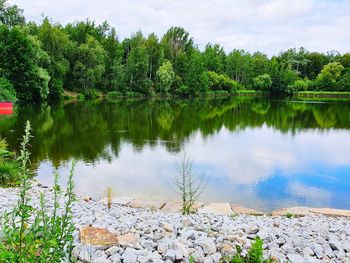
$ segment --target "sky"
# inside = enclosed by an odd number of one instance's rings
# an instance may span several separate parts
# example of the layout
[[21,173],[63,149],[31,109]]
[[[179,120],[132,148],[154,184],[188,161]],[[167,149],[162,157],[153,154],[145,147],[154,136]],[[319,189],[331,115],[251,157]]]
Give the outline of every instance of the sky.
[[203,49],[208,42],[221,44],[227,53],[235,48],[247,50],[251,52],[261,51],[271,56],[289,48],[302,46],[311,51],[327,52],[332,50],[336,50],[342,53],[350,52],[350,0],[219,0],[82,0],[9,0],[24,10],[25,15],[28,21],[40,22],[43,14],[62,24],[88,18],[100,23],[106,20],[117,30],[120,39],[130,36],[140,29],[145,35],[154,32],[160,37],[172,26],[182,26],[189,32],[200,49]]

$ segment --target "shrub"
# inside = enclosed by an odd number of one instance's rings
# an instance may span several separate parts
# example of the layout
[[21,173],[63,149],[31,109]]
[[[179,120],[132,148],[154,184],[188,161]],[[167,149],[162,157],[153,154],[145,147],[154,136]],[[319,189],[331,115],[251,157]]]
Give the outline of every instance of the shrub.
[[191,92],[188,86],[186,85],[182,85],[176,90],[176,94],[180,96],[184,96],[186,97],[191,95]]
[[11,152],[7,150],[7,144],[5,139],[0,139],[0,186],[2,186],[15,185],[18,181],[18,172],[19,166],[15,159],[14,158],[14,154]]
[[215,73],[217,72],[208,71],[209,85],[209,87],[213,90],[223,90],[227,91],[231,93],[236,91],[239,89],[239,85],[237,81],[230,79],[228,76],[224,75]]
[[117,99],[123,97],[123,96],[122,92],[116,91],[110,91],[112,92],[108,92],[107,97],[111,99]]
[[40,196],[40,204],[38,209],[32,206],[30,196],[28,192],[31,187],[31,183],[29,179],[29,171],[28,166],[30,154],[27,148],[30,137],[30,123],[27,122],[21,146],[19,159],[20,165],[19,173],[20,179],[20,183],[19,200],[10,212],[7,212],[0,218],[2,235],[0,237],[0,262],[58,262],[67,262],[72,248],[73,240],[73,232],[75,227],[72,221],[72,205],[75,199],[73,191],[74,186],[72,181],[74,166],[74,160],[67,185],[66,200],[61,215],[59,212],[59,201],[62,197],[62,192],[58,184],[59,176],[57,172],[54,175],[53,200],[53,209],[50,214],[45,207],[46,201],[42,192]]
[[289,87],[290,88],[292,92],[299,91],[306,91],[310,89],[310,88],[313,84],[313,82],[307,78],[305,78],[303,79],[297,80],[292,83]]
[[268,74],[263,74],[258,76],[253,79],[253,87],[257,89],[264,90],[268,90],[272,85],[272,80],[270,75]]
[[16,92],[12,84],[8,80],[4,78],[0,78],[0,101],[15,101],[17,100],[16,96]]
[[96,90],[94,89],[90,89],[84,92],[84,98],[88,100],[90,100],[95,99],[100,97],[100,93]]

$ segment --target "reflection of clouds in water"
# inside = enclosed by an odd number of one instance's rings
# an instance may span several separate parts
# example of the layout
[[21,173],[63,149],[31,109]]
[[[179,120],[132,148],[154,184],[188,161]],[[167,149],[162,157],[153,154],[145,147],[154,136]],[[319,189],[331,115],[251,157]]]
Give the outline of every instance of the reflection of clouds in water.
[[[295,135],[283,134],[265,126],[258,129],[247,129],[238,133],[232,133],[223,128],[217,133],[204,139],[200,132],[194,133],[185,145],[185,150],[188,156],[194,160],[194,169],[199,172],[206,168],[210,183],[201,198],[205,201],[228,201],[252,206],[256,208],[263,207],[269,207],[278,202],[264,198],[264,193],[257,193],[256,186],[277,174],[282,175],[285,181],[295,178],[300,173],[305,173],[311,176],[326,176],[314,172],[314,165],[316,161],[326,166],[349,165],[350,148],[343,142],[349,140],[349,131],[336,130],[331,133],[303,132]],[[79,193],[87,195],[101,196],[105,189],[110,186],[115,189],[116,195],[127,195],[144,198],[155,199],[175,198],[176,194],[172,191],[171,186],[175,172],[175,163],[179,160],[180,154],[169,153],[160,141],[158,145],[150,147],[146,146],[140,151],[135,151],[133,146],[129,143],[122,143],[118,158],[110,162],[103,160],[96,161],[93,165],[86,165],[81,160],[77,162],[75,181]],[[300,201],[316,205],[327,204],[333,194],[314,186],[306,186],[301,183],[292,183],[285,190],[289,196],[283,196],[278,204],[295,205]],[[51,164],[44,162],[39,167],[39,180],[48,183],[52,182],[51,174],[52,168]],[[68,175],[67,165],[61,167],[63,179]]]
[[288,190],[287,190],[291,195],[293,199],[293,197],[305,199],[308,205],[319,206],[324,206],[329,203],[330,200],[332,196],[332,193],[321,188],[310,186],[305,185],[295,182],[297,183],[292,183],[288,186]]

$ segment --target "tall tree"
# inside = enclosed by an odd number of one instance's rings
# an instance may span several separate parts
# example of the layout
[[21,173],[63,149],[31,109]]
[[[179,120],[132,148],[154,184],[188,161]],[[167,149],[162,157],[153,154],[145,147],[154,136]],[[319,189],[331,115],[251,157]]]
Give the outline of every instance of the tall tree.
[[81,44],[78,48],[78,57],[73,69],[73,74],[75,78],[75,81],[79,91],[87,92],[88,90],[96,87],[96,84],[100,82],[105,69],[104,61],[105,59],[105,52],[103,48],[97,40],[93,36],[88,36],[87,43]]
[[203,51],[203,56],[206,67],[208,71],[212,71],[221,74],[223,74],[225,70],[225,65],[226,55],[223,49],[219,44],[215,44],[213,45],[209,43],[208,43],[205,48],[204,53]]
[[13,27],[17,25],[21,26],[25,24],[25,19],[23,15],[23,10],[19,9],[17,5],[11,5],[6,1],[8,0],[0,0],[0,25],[5,25],[9,27]]
[[173,66],[176,73],[180,75],[184,72],[185,66],[185,61],[186,53],[190,51],[193,47],[193,40],[185,29],[181,27],[171,27],[165,34],[162,39],[161,42],[164,52],[165,59],[170,60]]
[[48,72],[51,78],[49,82],[49,87],[50,97],[58,99],[62,96],[65,77],[69,69],[69,62],[66,58],[68,49],[71,44],[67,34],[63,31],[60,25],[52,25],[47,17],[45,18],[39,29],[38,33],[38,37],[42,44],[42,48],[47,52],[50,57],[50,62],[48,68]]
[[48,54],[41,49],[40,44],[33,36],[28,36],[22,29],[15,27],[11,29],[4,25],[0,27],[0,75],[9,80],[13,85],[20,100],[27,100],[36,101],[45,100],[49,92],[48,83],[50,78],[46,70],[42,66],[48,64]]

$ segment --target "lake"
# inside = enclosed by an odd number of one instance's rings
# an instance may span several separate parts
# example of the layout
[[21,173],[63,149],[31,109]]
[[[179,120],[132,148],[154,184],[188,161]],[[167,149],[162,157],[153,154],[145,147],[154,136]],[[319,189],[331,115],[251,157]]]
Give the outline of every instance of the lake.
[[72,158],[77,160],[75,178],[76,189],[79,194],[98,197],[103,196],[107,187],[112,187],[116,196],[130,196],[148,199],[173,199],[178,196],[173,190],[176,167],[184,153],[193,160],[193,173],[200,174],[205,173],[208,184],[200,199],[205,202],[212,201],[229,202],[267,211],[281,207],[301,205],[350,209],[350,102],[315,102],[284,100],[274,100],[266,98],[235,97],[237,98],[213,99],[179,100],[171,101],[159,100],[109,101],[62,103],[57,105],[17,106],[12,116],[0,116],[0,137],[6,137],[11,149],[17,150],[25,121],[31,120],[34,136],[31,142],[32,164],[37,173],[37,179],[46,184],[52,184],[52,171],[58,168],[62,177],[61,182],[65,182]]

